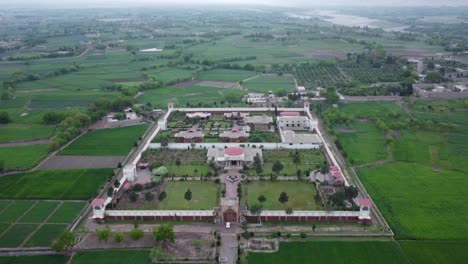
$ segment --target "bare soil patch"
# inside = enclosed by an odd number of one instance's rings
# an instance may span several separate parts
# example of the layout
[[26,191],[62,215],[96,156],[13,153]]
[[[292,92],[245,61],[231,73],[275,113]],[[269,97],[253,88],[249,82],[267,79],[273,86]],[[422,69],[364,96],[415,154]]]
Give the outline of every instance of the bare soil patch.
[[93,168],[116,168],[119,162],[122,162],[126,156],[68,156],[54,155],[48,159],[42,164],[38,167],[41,169],[70,169]]

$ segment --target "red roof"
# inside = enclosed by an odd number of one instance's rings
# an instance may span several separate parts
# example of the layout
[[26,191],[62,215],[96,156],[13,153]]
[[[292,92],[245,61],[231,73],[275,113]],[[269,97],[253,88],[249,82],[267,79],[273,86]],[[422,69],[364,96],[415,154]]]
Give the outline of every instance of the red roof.
[[337,181],[344,181],[344,178],[341,172],[339,171],[332,171],[330,172],[332,176],[334,176]]
[[104,204],[106,200],[105,198],[95,198],[91,203],[92,206],[100,206],[104,205]]
[[224,152],[227,155],[233,156],[237,156],[242,154],[244,153],[244,149],[240,147],[229,147],[225,149]]
[[187,131],[191,133],[197,131],[193,128],[191,128]]
[[231,129],[231,132],[239,132],[239,129],[235,128]]
[[283,116],[300,116],[300,113],[298,112],[281,112],[280,115]]
[[370,199],[362,198],[357,198],[357,201],[358,205],[363,206],[370,206],[372,205],[372,201]]

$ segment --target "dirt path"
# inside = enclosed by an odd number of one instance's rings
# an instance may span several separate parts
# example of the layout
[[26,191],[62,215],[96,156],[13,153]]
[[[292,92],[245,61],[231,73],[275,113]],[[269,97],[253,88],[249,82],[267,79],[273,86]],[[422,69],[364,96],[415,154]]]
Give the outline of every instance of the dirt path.
[[26,141],[22,141],[10,142],[0,143],[0,148],[5,147],[9,147],[26,146],[44,144],[49,144],[51,141],[51,139],[39,139],[37,140]]

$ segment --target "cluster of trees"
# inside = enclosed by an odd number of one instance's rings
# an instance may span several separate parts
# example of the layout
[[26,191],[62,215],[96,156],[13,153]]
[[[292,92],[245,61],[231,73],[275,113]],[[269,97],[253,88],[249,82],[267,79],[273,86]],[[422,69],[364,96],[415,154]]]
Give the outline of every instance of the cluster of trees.
[[0,111],[0,124],[6,124],[11,122],[11,119],[8,112],[6,111]]
[[77,113],[72,113],[66,116],[56,127],[54,136],[52,137],[52,141],[49,145],[49,147],[52,151],[56,149],[80,134],[81,130],[87,127],[91,124],[91,120],[90,116],[84,113],[80,112],[75,112]]
[[357,197],[358,193],[358,191],[357,187],[353,186],[347,186],[342,190],[338,191],[329,196],[329,200],[332,205],[338,207],[342,207],[345,205],[345,201],[347,200],[351,200]]
[[40,79],[44,78],[48,78],[52,77],[66,74],[78,71],[81,69],[79,65],[75,63],[73,63],[73,65],[65,67],[60,68],[56,70],[49,72],[43,75],[41,75],[33,73],[25,73],[25,72],[21,70],[13,73],[7,80],[3,81],[3,86],[6,87],[14,87],[15,84],[23,82],[40,80]]

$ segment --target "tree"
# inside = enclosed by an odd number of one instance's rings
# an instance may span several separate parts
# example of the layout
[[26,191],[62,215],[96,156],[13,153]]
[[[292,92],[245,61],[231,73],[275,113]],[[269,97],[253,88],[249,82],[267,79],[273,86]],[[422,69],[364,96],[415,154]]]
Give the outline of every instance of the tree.
[[100,229],[96,230],[96,234],[99,240],[99,241],[103,241],[107,242],[111,234],[111,230],[107,227],[103,229]]
[[266,200],[266,198],[263,194],[258,197],[258,201],[261,203],[264,203]]
[[358,188],[354,186],[348,186],[344,188],[345,196],[348,199],[353,199],[357,197],[358,193]]
[[131,202],[136,202],[138,198],[139,197],[137,193],[133,191],[133,193],[132,191],[129,195],[129,198]]
[[119,231],[117,231],[116,233],[115,231],[113,238],[114,236],[114,241],[118,243],[121,243],[124,239],[125,237],[123,232]]
[[9,117],[9,113],[6,111],[0,111],[0,124],[6,124],[10,122],[11,122],[11,118]]
[[190,189],[187,189],[187,190],[184,195],[184,199],[188,201],[189,204],[192,198],[192,193]]
[[142,230],[139,228],[136,227],[129,232],[129,236],[134,240],[138,240],[142,238],[144,234],[143,230]]
[[161,141],[160,143],[163,148],[164,146],[164,148],[168,146],[169,140],[170,139],[166,136],[162,137],[160,141]]
[[283,207],[285,203],[289,201],[289,197],[286,192],[281,192],[279,197],[278,200],[279,202],[283,204]]
[[333,87],[328,87],[325,93],[325,102],[328,104],[334,104],[338,103],[339,99],[339,97],[337,93],[336,94],[336,89]]
[[258,217],[258,222],[260,222],[260,216],[263,210],[263,205],[259,204],[255,204],[249,207],[249,209],[251,214],[253,215],[257,215]]
[[170,253],[169,253],[164,250],[163,249],[161,245],[158,246],[150,250],[150,258],[151,262],[155,263],[159,263],[162,261],[169,260],[171,257]]
[[52,247],[54,251],[59,252],[65,251],[71,248],[75,243],[75,236],[72,232],[66,231],[65,230],[53,244]]
[[181,160],[177,157],[175,161],[175,164],[178,166],[182,165],[181,164]]
[[163,201],[167,196],[166,192],[164,191],[162,191],[158,196],[158,200],[161,201]]
[[258,175],[263,172],[262,164],[261,159],[259,156],[259,154],[257,154],[256,156],[255,154],[253,166],[257,174]]
[[297,167],[299,163],[300,165],[301,159],[299,151],[295,151],[292,156],[292,160],[296,167],[296,171],[298,170]]
[[174,243],[175,239],[175,235],[174,233],[173,226],[169,224],[161,224],[159,227],[155,228],[154,227],[153,235],[157,241],[159,241],[163,243],[163,245],[167,243],[167,242]]
[[150,192],[146,192],[145,195],[145,200],[148,201],[152,201],[154,198],[154,194],[153,194]]
[[110,197],[112,197],[114,193],[114,188],[113,187],[109,187],[107,192],[107,196]]
[[287,208],[286,208],[285,212],[288,216],[292,214],[293,214],[293,209],[289,207]]
[[281,170],[283,170],[284,167],[282,163],[278,160],[276,161],[275,162],[272,167],[272,170],[278,174]]

